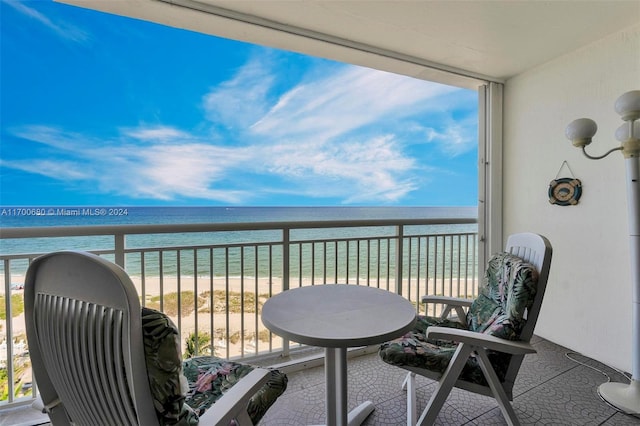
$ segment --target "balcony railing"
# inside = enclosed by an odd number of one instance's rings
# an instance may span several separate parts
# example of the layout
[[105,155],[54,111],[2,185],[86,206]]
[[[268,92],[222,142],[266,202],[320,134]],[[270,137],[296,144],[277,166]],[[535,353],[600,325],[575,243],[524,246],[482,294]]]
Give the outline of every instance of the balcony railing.
[[5,407],[27,402],[35,396],[25,331],[22,288],[27,267],[36,256],[55,250],[86,250],[104,256],[125,268],[136,286],[142,305],[161,310],[171,317],[181,331],[185,356],[210,353],[229,358],[244,358],[267,354],[288,354],[291,344],[268,332],[261,322],[260,313],[263,303],[273,295],[293,287],[334,283],[373,286],[401,294],[415,304],[418,312],[420,296],[427,294],[474,298],[477,290],[477,222],[475,218],[461,219],[436,219],[330,221],[161,225],[139,225],[15,228],[4,228],[1,233],[0,272],[4,278],[0,299],[0,402]]

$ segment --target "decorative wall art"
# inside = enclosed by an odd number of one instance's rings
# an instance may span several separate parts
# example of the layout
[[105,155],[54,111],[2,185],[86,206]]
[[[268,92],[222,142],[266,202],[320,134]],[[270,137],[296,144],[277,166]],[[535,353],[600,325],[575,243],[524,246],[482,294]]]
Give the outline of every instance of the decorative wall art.
[[[549,203],[561,206],[566,206],[577,205],[582,193],[582,188],[581,181],[575,177],[566,160],[562,164],[557,174],[555,179],[550,182],[548,191]],[[558,178],[564,166],[566,166],[572,177],[566,177]]]

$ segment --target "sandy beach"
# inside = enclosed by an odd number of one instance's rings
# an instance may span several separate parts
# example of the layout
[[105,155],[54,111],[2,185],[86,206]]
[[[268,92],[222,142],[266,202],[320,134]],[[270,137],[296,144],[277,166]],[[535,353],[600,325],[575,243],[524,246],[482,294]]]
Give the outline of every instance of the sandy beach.
[[[130,277],[139,295],[144,294],[144,301],[140,303],[153,308],[160,309],[160,295],[165,294],[162,309],[181,330],[181,343],[184,351],[186,338],[197,329],[199,334],[206,334],[212,337],[211,342],[218,356],[227,357],[249,356],[269,349],[269,334],[260,319],[261,306],[270,296],[281,292],[283,287],[282,278],[228,277],[216,277],[202,276],[197,278],[185,276],[144,277]],[[477,280],[452,279],[436,280],[430,279],[427,287],[423,279],[418,283],[414,280],[409,283],[403,282],[403,296],[407,297],[411,294],[410,300],[419,300],[422,295],[433,294],[457,297],[464,296],[465,285],[469,294],[477,288]],[[11,326],[14,340],[26,339],[23,313],[13,317]],[[383,278],[378,282],[372,278],[370,285],[396,292],[395,280]],[[300,282],[297,278],[291,282],[290,288],[312,285],[310,279],[304,279]],[[272,339],[272,348],[282,347],[281,339],[274,335]],[[12,283],[24,283],[24,277],[17,275],[12,277]],[[177,311],[177,292],[181,294],[181,316]],[[3,324],[0,334],[1,340],[5,340],[7,327]],[[229,295],[230,312],[227,317],[227,295]],[[366,285],[366,279],[360,279],[359,285]],[[198,303],[196,309],[193,302],[196,294]],[[350,278],[350,284],[356,284],[356,279]],[[244,305],[242,305],[240,294],[244,294]],[[23,290],[13,290],[15,294]]]

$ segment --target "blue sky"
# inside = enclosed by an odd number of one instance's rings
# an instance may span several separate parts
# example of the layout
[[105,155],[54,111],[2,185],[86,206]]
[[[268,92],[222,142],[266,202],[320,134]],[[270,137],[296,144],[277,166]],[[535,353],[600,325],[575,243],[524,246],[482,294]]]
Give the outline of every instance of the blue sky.
[[289,52],[190,32],[46,1],[0,1],[1,106],[0,161],[1,205],[6,206],[317,206],[475,206],[477,202],[477,92]]

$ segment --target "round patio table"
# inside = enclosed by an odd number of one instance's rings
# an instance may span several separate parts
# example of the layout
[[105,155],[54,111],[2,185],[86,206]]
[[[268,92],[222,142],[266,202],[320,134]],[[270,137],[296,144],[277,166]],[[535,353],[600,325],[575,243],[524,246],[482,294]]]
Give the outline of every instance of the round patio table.
[[355,285],[335,284],[328,284],[303,287],[287,290],[267,300],[262,308],[262,320],[264,325],[275,334],[295,342],[325,348],[326,408],[326,421],[329,426],[359,425],[375,408],[369,400],[348,413],[347,408],[347,348],[377,344],[403,335],[416,324],[416,310],[408,300],[394,293],[376,288]]

